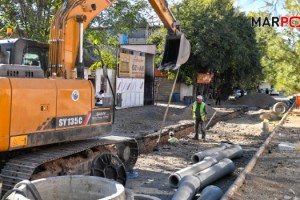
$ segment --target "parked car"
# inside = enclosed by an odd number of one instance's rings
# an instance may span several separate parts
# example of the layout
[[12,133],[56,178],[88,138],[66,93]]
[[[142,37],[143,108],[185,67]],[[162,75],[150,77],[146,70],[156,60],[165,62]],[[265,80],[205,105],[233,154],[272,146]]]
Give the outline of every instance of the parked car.
[[277,96],[280,94],[278,91],[270,90],[270,95]]
[[[236,99],[241,97],[241,91],[243,90],[239,89],[235,91],[235,97]],[[247,93],[244,89],[244,96],[248,94]]]

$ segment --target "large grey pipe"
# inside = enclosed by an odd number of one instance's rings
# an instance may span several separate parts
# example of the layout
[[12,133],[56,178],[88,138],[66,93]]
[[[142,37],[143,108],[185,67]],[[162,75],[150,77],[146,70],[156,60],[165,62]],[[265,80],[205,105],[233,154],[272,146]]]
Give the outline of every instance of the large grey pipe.
[[228,148],[224,150],[217,152],[214,153],[209,156],[205,157],[203,161],[197,162],[195,161],[198,161],[198,155],[195,154],[193,158],[194,164],[195,162],[197,163],[193,165],[180,170],[170,175],[168,179],[169,181],[169,185],[172,187],[178,187],[180,180],[185,176],[189,175],[193,175],[200,172],[205,169],[215,164],[221,160],[225,158],[231,158],[229,159],[237,158],[241,156],[242,156],[243,152],[242,148],[238,145],[233,145]]
[[210,186],[205,187],[202,191],[199,198],[196,200],[220,200],[221,196],[222,198],[223,192],[219,187],[212,185],[208,185]]
[[[217,159],[217,161],[219,161],[225,158],[229,158],[232,159],[237,158],[241,156],[242,156],[243,152],[242,147],[239,145],[232,145],[230,147],[220,151],[211,153],[205,157],[211,157]],[[203,159],[202,156],[201,152],[197,153],[192,156],[192,162],[195,163],[196,163]]]
[[192,159],[193,163],[199,162],[203,160],[206,156],[208,156],[212,155],[212,154],[223,150],[231,146],[231,145],[226,143],[222,143],[222,144],[216,147],[212,148],[196,153],[192,156]]
[[199,178],[195,176],[191,175],[184,176],[182,180],[181,178],[180,184],[178,189],[175,193],[172,198],[172,200],[192,200],[198,190],[200,189],[200,185],[201,183]]
[[201,182],[200,189],[205,187],[222,177],[226,175],[230,174],[235,171],[235,166],[231,159],[227,159],[229,158],[224,158],[224,159],[220,161],[215,165],[207,169],[206,169],[195,175],[193,175],[199,178]]
[[210,167],[218,162],[215,158],[209,157],[207,158],[206,158],[202,161],[185,168],[180,170],[176,172],[171,174],[168,179],[169,181],[169,185],[172,187],[178,187],[180,180],[185,176],[189,175],[193,175],[200,172],[201,171]]
[[215,181],[222,177],[231,173],[235,170],[235,166],[233,162],[229,159],[225,158],[218,163],[206,169],[195,175],[191,176],[186,176],[180,181],[178,190],[176,192],[172,198],[172,200],[192,200],[198,190],[205,187]]

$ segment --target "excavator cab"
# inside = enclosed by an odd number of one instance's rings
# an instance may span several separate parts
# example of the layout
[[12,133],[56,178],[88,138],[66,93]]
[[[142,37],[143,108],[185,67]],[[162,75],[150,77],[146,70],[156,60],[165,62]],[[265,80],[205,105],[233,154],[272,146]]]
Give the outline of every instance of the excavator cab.
[[163,57],[159,70],[177,70],[182,64],[186,63],[190,55],[191,49],[190,43],[189,42],[184,35],[184,34],[177,35],[173,34],[172,35],[168,34],[166,38],[165,49],[163,56]]

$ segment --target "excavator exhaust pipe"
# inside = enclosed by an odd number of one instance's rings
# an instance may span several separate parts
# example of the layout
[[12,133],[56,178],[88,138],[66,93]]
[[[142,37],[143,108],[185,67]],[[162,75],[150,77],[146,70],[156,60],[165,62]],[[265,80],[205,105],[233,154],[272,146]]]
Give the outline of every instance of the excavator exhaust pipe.
[[191,50],[191,46],[189,42],[185,37],[183,33],[179,35],[167,35],[166,40],[165,49],[162,61],[159,70],[171,70],[169,69],[175,70],[179,68],[182,64],[186,63],[190,55]]

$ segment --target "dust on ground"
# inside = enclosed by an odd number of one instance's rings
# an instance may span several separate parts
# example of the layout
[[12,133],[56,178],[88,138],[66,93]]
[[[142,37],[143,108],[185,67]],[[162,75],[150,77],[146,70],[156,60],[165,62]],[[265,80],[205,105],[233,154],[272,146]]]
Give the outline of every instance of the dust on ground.
[[164,200],[171,199],[175,191],[168,184],[168,176],[172,173],[178,170],[186,167],[192,164],[191,160],[191,156],[195,153],[215,146],[221,142],[229,142],[235,144],[240,144],[244,150],[244,154],[241,158],[234,160],[237,168],[233,174],[215,183],[218,186],[225,192],[230,186],[241,172],[260,146],[264,141],[266,137],[262,135],[262,122],[259,117],[265,110],[260,110],[258,111],[251,111],[237,118],[224,122],[217,123],[214,127],[207,131],[207,142],[204,143],[191,140],[193,136],[193,128],[184,129],[186,136],[180,139],[178,144],[176,146],[168,145],[159,146],[159,151],[140,155],[136,164],[135,169],[139,174],[138,178],[128,180],[126,186],[127,188],[131,189],[136,193],[140,193],[155,196]]
[[282,126],[275,134],[266,150],[259,158],[255,167],[252,172],[247,175],[244,185],[238,190],[233,199],[273,199],[300,200],[300,149],[291,151],[282,151],[278,149],[278,144],[285,142],[300,144],[300,110],[295,109],[287,118]]
[[[122,136],[130,136],[134,137],[138,135],[146,135],[150,133],[158,132],[161,127],[167,104],[161,103],[155,105],[146,105],[148,106],[129,108],[116,110],[115,115],[115,122],[113,126],[112,134]],[[169,127],[176,124],[183,124],[187,122],[193,122],[192,115],[192,105],[175,104],[171,104],[166,120],[165,127]],[[225,115],[238,109],[240,107],[232,108],[213,108],[208,105],[206,107],[207,111],[207,115],[208,119],[212,117],[216,110],[218,111],[216,116],[220,116]]]

